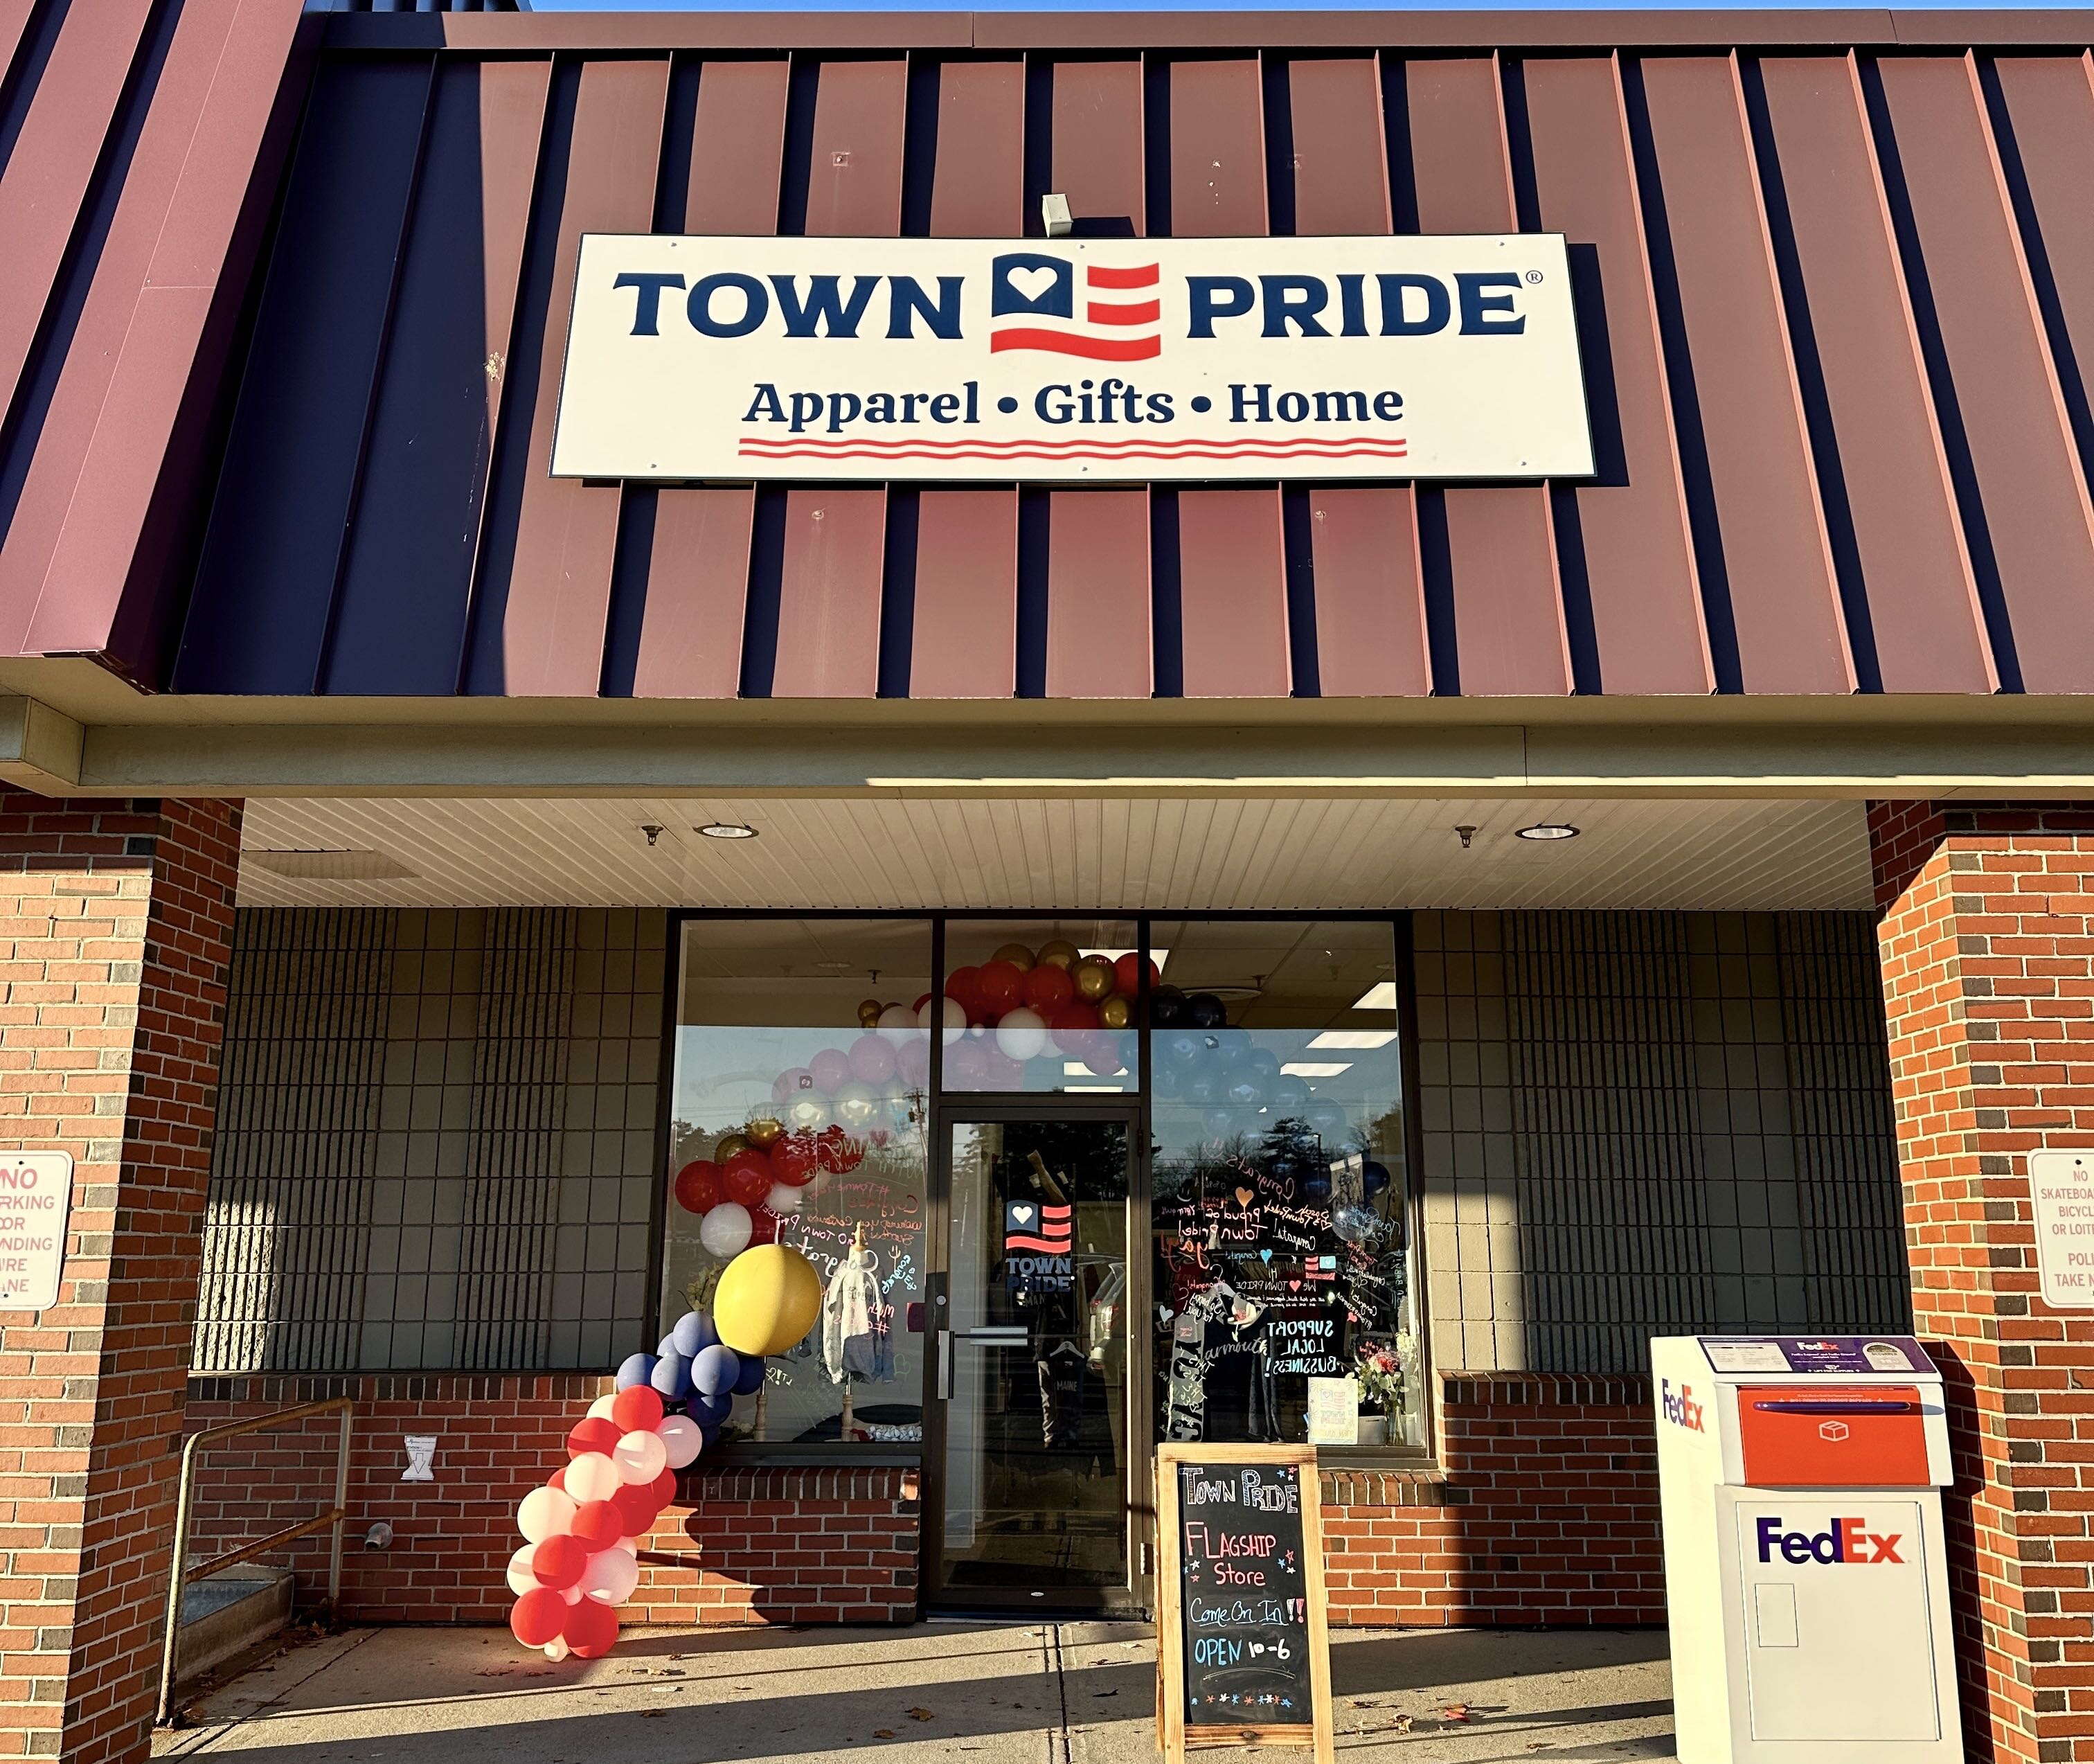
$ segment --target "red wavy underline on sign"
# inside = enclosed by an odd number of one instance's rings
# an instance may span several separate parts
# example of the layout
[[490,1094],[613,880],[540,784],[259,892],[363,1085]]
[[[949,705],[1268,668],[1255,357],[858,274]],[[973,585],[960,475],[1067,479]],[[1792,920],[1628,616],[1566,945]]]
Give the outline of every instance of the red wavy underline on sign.
[[992,354],[1013,350],[1033,350],[1108,361],[1129,361],[1152,358],[1160,354],[1161,343],[1159,337],[1100,339],[1033,328],[995,331],[989,340]]
[[998,452],[1049,454],[1058,453],[1127,454],[1155,456],[1186,450],[1230,449],[1403,454],[1408,443],[1400,437],[1248,437],[1238,441],[1219,437],[1188,437],[1170,440],[998,440],[989,438],[948,441],[864,438],[827,439],[820,437],[774,438],[745,437],[739,444],[741,452],[771,451],[861,453],[896,451],[928,455]]
[[1115,268],[1093,265],[1085,267],[1088,285],[1096,288],[1122,289],[1154,286],[1159,280],[1159,264]]
[[1115,304],[1092,302],[1087,305],[1087,319],[1093,324],[1127,326],[1158,323],[1160,319],[1160,302],[1153,300],[1136,304]]
[[1065,1236],[1054,1241],[1031,1236],[1010,1236],[1006,1240],[1006,1249],[1028,1249],[1050,1254],[1067,1253],[1071,1246],[1071,1238]]
[[914,458],[948,460],[974,458],[1010,461],[1027,457],[1069,458],[1089,457],[1113,461],[1304,458],[1336,459],[1363,457],[1399,458],[1407,455],[1403,445],[1345,450],[1312,445],[1290,448],[1265,444],[1208,448],[1187,447],[1132,452],[1082,449],[1058,450],[967,448],[936,450],[901,445],[841,449],[786,444],[745,445],[741,450],[744,457],[845,459],[855,458],[893,460]]

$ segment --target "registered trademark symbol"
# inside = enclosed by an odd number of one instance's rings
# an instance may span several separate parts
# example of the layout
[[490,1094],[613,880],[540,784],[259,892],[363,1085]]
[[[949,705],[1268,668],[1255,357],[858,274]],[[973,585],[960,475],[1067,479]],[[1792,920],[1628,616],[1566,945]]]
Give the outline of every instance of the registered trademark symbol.
[[1544,273],[1537,270],[1530,270],[1525,273],[1525,280],[1529,285],[1538,284],[1544,280]]

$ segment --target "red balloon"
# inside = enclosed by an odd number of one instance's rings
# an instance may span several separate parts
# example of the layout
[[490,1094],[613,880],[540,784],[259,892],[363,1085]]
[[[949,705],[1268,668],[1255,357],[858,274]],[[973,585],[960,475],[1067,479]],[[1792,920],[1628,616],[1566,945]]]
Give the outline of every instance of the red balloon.
[[571,1459],[590,1453],[599,1453],[607,1455],[615,1451],[623,1432],[612,1421],[599,1417],[591,1416],[577,1423],[569,1432],[567,1443]]
[[980,988],[980,970],[972,967],[963,967],[952,971],[946,978],[945,995],[961,1005],[971,1024],[982,1020],[984,1008]]
[[778,1141],[769,1154],[773,1174],[777,1180],[793,1187],[804,1186],[819,1172],[820,1167],[815,1138],[812,1134],[794,1133]]
[[817,1158],[821,1169],[832,1174],[841,1174],[849,1167],[846,1136],[840,1127],[832,1126],[819,1136],[816,1143]]
[[618,1618],[613,1608],[593,1599],[584,1598],[572,1606],[563,1606],[564,1637],[573,1656],[585,1660],[602,1657],[615,1645],[619,1631]]
[[577,1507],[572,1523],[572,1536],[592,1551],[615,1545],[626,1532],[622,1513],[611,1500],[581,1502]]
[[1074,982],[1067,969],[1042,963],[1024,974],[1022,984],[1024,1001],[1031,1007],[1051,1019],[1051,1013],[1067,1003],[1075,997]]
[[512,1610],[510,1627],[518,1641],[528,1647],[542,1648],[561,1636],[570,1610],[558,1592],[543,1587],[529,1590],[519,1597]]
[[1095,1075],[1104,1077],[1114,1075],[1122,1069],[1123,1062],[1114,1036],[1108,1033],[1094,1036],[1084,1058],[1088,1068]]
[[1047,1020],[1057,1048],[1072,1058],[1084,1058],[1091,1046],[1091,1038],[1099,1028],[1099,1018],[1094,1004],[1075,999],[1048,1015]]
[[723,1184],[727,1197],[747,1207],[757,1206],[768,1193],[775,1178],[769,1159],[762,1153],[752,1149],[735,1154],[725,1166],[723,1174]]
[[619,1536],[643,1536],[658,1515],[663,1503],[656,1500],[654,1484],[627,1484],[619,1489],[609,1504],[617,1510],[621,1527]]
[[781,1219],[767,1208],[761,1206],[750,1208],[751,1232],[747,1247],[767,1245],[775,1242]]
[[548,1479],[548,1485],[565,1492],[565,1484],[564,1480],[565,1466],[554,1471]]
[[580,1580],[591,1551],[579,1538],[571,1535],[554,1535],[537,1544],[531,1558],[531,1571],[543,1585],[557,1592],[575,1586]]
[[932,995],[928,992],[917,998],[912,1008],[920,1016],[924,1007],[929,1001]]
[[719,1166],[710,1159],[699,1159],[687,1164],[675,1179],[674,1193],[678,1203],[688,1211],[702,1215],[722,1198],[721,1173]]
[[628,1432],[654,1431],[664,1416],[664,1406],[659,1393],[648,1385],[634,1386],[618,1393],[614,1400],[610,1418],[611,1424],[622,1434]]
[[984,965],[979,971],[978,988],[983,1006],[984,1020],[991,1023],[1019,1006],[1023,996],[1024,974],[1011,962],[993,962]]
[[676,1470],[670,1468],[663,1471],[648,1488],[656,1501],[658,1510],[666,1507],[675,1500],[677,1490]]
[[[1136,999],[1141,958],[1131,951],[1119,957],[1114,965],[1117,992],[1127,997],[1131,1005]],[[1159,971],[1153,958],[1146,962],[1148,984],[1153,989],[1160,977]]]

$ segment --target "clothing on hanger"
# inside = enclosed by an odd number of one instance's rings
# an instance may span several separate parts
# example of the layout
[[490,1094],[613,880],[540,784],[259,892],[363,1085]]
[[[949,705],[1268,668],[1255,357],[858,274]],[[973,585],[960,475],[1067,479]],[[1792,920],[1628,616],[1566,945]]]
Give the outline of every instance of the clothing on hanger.
[[894,1377],[891,1307],[885,1303],[878,1283],[876,1254],[861,1245],[853,1248],[838,1264],[824,1295],[822,1322],[823,1362],[832,1382],[841,1384],[850,1378],[866,1382],[884,1382]]

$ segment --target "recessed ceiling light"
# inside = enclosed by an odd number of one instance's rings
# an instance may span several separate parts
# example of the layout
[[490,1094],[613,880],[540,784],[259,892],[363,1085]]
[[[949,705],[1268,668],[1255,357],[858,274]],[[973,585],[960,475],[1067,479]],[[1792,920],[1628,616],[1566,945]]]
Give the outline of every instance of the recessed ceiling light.
[[1355,1001],[1352,1008],[1355,1010],[1392,1010],[1399,1007],[1394,983],[1391,980],[1384,980],[1371,987]]
[[1568,840],[1579,836],[1580,829],[1575,826],[1565,823],[1540,823],[1517,830],[1516,836],[1523,840],[1540,841]]
[[1306,1044],[1308,1049],[1320,1050],[1371,1050],[1385,1047],[1397,1039],[1397,1032],[1393,1030],[1355,1031],[1329,1030],[1317,1035]]
[[758,836],[757,830],[745,823],[713,822],[699,826],[694,830],[701,835],[711,839],[732,841],[753,839]]
[[1296,1076],[1305,1079],[1336,1077],[1352,1069],[1352,1062],[1292,1062],[1282,1064],[1280,1070],[1283,1075]]

